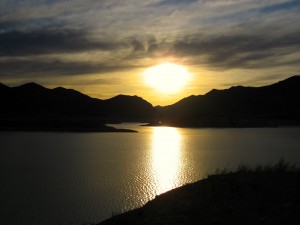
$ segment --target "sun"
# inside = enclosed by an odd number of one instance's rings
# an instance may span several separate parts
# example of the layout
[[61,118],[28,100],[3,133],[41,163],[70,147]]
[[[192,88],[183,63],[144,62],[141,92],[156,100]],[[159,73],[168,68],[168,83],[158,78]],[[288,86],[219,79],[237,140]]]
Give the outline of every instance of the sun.
[[180,65],[172,63],[164,63],[148,68],[143,74],[143,75],[147,84],[161,92],[167,92],[167,93],[180,91],[187,83],[190,79],[191,75],[186,68]]

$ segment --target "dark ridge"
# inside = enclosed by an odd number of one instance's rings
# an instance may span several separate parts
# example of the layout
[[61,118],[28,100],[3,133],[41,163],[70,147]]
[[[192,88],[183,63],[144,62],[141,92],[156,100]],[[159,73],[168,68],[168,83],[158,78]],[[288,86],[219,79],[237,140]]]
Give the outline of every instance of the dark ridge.
[[[91,100],[95,100],[96,99],[92,98],[91,97],[80,92],[73,89],[71,89],[60,87],[55,88],[51,89],[51,91],[53,94],[63,96],[61,95],[73,96],[71,97],[76,98],[87,99],[91,101]],[[101,101],[100,99],[97,100]]]
[[0,91],[7,91],[11,89],[7,86],[1,83],[0,84]]
[[44,90],[48,89],[36,83],[32,82],[29,82],[31,83],[27,83],[16,87],[13,87],[13,89],[18,90],[24,90],[31,91],[40,90]]
[[103,100],[92,98],[75,90],[60,87],[52,89],[49,89],[35,83],[30,83],[11,88],[7,87],[7,91],[3,90],[6,87],[0,89],[1,93],[0,98],[1,105],[0,118],[0,130],[43,131],[75,131],[90,132],[94,131],[101,132],[126,132],[129,130],[109,128],[103,124],[110,123],[115,123],[123,121],[142,122],[148,121],[153,115],[153,108],[151,104],[137,96],[129,96],[121,95],[111,99]]
[[64,94],[71,94],[75,96],[75,95],[80,96],[85,96],[89,98],[92,98],[90,97],[89,96],[82,93],[78,91],[73,89],[69,89],[61,87],[55,87],[57,88],[53,88],[52,91],[57,93]]
[[300,83],[300,75],[295,75],[293,76],[292,76],[286,79],[270,85],[271,86],[282,86],[280,85],[287,86],[295,86]]
[[111,112],[111,115],[116,118],[123,118],[123,121],[129,121],[140,120],[140,122],[145,121],[147,122],[154,117],[154,107],[150,103],[146,101],[142,98],[137,96],[119,95],[112,98],[103,101],[106,106],[106,110]]
[[136,95],[132,96],[128,95],[124,95],[120,94],[120,95],[115,96],[109,99],[103,101],[125,101],[123,100],[138,101],[145,102],[147,104],[152,106],[152,104],[146,101],[142,98]]
[[10,88],[2,83],[0,83],[0,88]]
[[259,87],[249,87],[237,86],[222,90],[218,90],[214,89],[204,95],[194,96],[187,97],[172,105],[161,108],[157,113],[158,119],[165,125],[189,127],[246,127],[269,126],[279,126],[300,125],[300,76],[294,76],[287,79],[271,85]]
[[174,106],[175,107],[179,107],[180,105],[184,106],[182,105],[191,104],[196,104],[196,103],[198,99],[198,98],[202,98],[200,97],[204,95],[192,95],[187,97],[186,97],[171,105],[161,107],[164,108],[166,108]]

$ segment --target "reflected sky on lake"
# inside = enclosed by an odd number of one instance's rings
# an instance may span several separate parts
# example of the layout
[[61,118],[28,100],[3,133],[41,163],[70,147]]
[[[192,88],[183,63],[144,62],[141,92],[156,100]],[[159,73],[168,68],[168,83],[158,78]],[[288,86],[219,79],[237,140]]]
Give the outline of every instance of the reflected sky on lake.
[[151,159],[153,176],[155,180],[155,186],[156,194],[160,194],[165,192],[177,186],[179,182],[179,175],[181,164],[181,137],[180,133],[177,128],[167,127],[154,127],[152,137],[152,155]]

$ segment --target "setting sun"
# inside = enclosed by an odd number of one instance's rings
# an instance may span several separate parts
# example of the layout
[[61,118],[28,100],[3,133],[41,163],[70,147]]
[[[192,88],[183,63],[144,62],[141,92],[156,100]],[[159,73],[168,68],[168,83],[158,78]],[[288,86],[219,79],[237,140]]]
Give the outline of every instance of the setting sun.
[[148,85],[162,92],[176,92],[180,90],[181,88],[185,86],[191,77],[191,75],[185,67],[172,63],[164,63],[151,67],[144,72],[143,74]]

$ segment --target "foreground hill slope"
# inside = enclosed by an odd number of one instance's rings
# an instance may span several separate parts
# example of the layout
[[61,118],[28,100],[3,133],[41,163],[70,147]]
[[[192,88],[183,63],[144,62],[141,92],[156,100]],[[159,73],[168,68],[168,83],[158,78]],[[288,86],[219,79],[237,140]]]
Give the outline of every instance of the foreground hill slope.
[[227,225],[252,225],[256,224],[273,225],[281,225],[283,224],[296,225],[300,224],[300,171],[289,172],[282,170],[284,164],[279,165],[276,169],[251,171],[243,169],[237,172],[210,176],[206,179],[172,190],[157,197],[142,207],[113,217],[99,224],[100,225],[163,225],[167,224],[182,225],[214,225],[218,224]]

